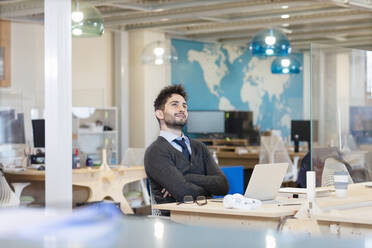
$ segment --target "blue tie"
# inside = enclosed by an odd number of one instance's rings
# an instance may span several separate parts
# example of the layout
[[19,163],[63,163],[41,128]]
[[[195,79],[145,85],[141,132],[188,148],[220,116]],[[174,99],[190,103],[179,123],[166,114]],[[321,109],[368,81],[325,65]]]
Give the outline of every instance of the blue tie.
[[182,147],[182,151],[185,156],[189,162],[190,160],[190,153],[185,142],[185,140],[183,137],[182,140],[180,140],[174,139],[173,141],[177,144]]

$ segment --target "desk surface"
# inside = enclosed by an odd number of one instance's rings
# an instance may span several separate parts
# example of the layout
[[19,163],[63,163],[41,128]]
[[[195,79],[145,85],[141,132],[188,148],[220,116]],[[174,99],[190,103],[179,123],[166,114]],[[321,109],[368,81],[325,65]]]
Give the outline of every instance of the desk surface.
[[[276,204],[265,204],[254,210],[224,209],[222,202],[213,202],[209,200],[207,205],[199,206],[196,204],[182,204],[178,205],[174,203],[154,205],[153,208],[171,211],[171,219],[179,222],[193,224],[233,224],[236,226],[242,225],[243,219],[256,222],[253,224],[247,224],[246,226],[260,225],[264,227],[275,227],[279,220],[286,216],[294,216],[300,208],[300,205],[290,206],[279,206]],[[369,225],[367,229],[372,229],[372,188],[365,185],[367,183],[349,184],[348,193],[348,197],[344,198],[337,198],[333,191],[329,196],[319,197],[315,200],[322,211],[313,215],[314,220],[320,221],[320,225],[325,225],[321,223],[351,223],[354,225]],[[298,202],[302,199],[287,199],[278,197],[279,202]],[[299,220],[294,219],[296,228],[303,223],[301,219]],[[325,210],[333,208],[333,210],[327,211]],[[271,225],[267,224],[269,221],[271,221]],[[328,229],[324,232],[330,232]],[[274,221],[276,218],[277,222]]]
[[[17,171],[7,170],[3,173],[5,174],[7,178],[23,180],[32,181],[45,181],[45,171],[34,169],[30,169],[30,168],[23,171]],[[144,167],[142,166],[137,166],[127,167],[121,166],[116,168],[112,168],[110,169],[114,172],[144,172]],[[73,176],[76,175],[95,173],[101,172],[100,167],[95,167],[91,168],[89,167],[85,167],[87,168],[73,169],[72,172]]]
[[[99,168],[90,168],[72,169],[72,184],[81,188],[89,188],[88,202],[101,201],[107,198],[111,198],[114,201],[120,203],[120,207],[123,213],[127,213],[132,214],[133,212],[128,202],[123,195],[123,189],[126,184],[146,178],[146,174],[143,166],[135,166],[127,168],[123,166],[111,169],[98,167]],[[12,171],[7,171],[4,173],[6,178],[9,182],[31,182],[34,184],[39,184],[38,191],[44,195],[45,187],[39,185],[44,184],[45,178],[45,171],[41,171],[34,169],[28,169],[25,171],[16,172]],[[44,196],[37,196],[44,200]]]
[[213,202],[212,200],[208,200],[208,202],[206,205],[200,206],[195,203],[191,204],[180,204],[174,203],[162,204],[154,205],[153,208],[163,210],[170,210],[172,215],[172,212],[177,212],[200,213],[218,215],[245,216],[259,217],[272,218],[279,218],[290,215],[294,215],[300,207],[299,205],[293,206],[278,206],[278,204],[264,204],[255,210],[247,210],[229,209],[225,209],[222,202]]
[[334,196],[333,197],[317,198],[317,204],[323,211],[314,215],[314,218],[320,221],[344,222],[346,223],[363,224],[372,225],[372,187],[366,187],[366,184],[371,184],[371,182],[366,183],[362,183],[354,184],[349,185],[347,196],[346,198],[338,198]]

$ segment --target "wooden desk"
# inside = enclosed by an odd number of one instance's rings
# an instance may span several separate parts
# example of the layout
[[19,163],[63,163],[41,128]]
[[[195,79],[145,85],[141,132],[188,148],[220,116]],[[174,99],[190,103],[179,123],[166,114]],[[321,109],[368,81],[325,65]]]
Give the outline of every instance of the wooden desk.
[[328,208],[330,211],[315,214],[314,217],[317,221],[321,229],[326,229],[330,234],[334,234],[338,236],[349,236],[372,235],[372,187],[365,187],[366,183],[360,183],[358,184],[350,184],[348,190],[348,196],[345,198],[328,197],[324,199],[320,199],[317,201],[319,206],[323,209]]
[[[74,169],[72,172],[73,193],[74,203],[87,201],[88,202],[101,201],[105,199],[109,199],[120,203],[120,208],[124,214],[133,214],[133,211],[123,194],[123,189],[126,184],[146,178],[146,174],[143,166],[135,166],[127,168],[121,166],[111,170],[96,168],[90,168]],[[18,172],[5,171],[5,177],[9,183],[18,182],[31,182],[31,186],[24,188],[24,194],[33,196],[37,203],[45,203],[45,172],[32,169],[27,169],[26,171]]]
[[[334,192],[329,196],[317,198],[317,204],[323,212],[315,214],[308,219],[300,219],[290,218],[285,223],[282,230],[285,232],[307,233],[313,235],[334,235],[339,237],[372,235],[372,187],[365,187],[365,183],[349,184],[348,197],[344,198],[337,198]],[[281,220],[287,216],[294,216],[300,208],[300,205],[292,206],[278,206],[274,204],[263,205],[258,209],[251,211],[247,211],[232,209],[224,209],[222,203],[212,202],[209,200],[207,205],[199,206],[196,204],[182,204],[178,205],[175,203],[154,205],[153,208],[164,210],[170,210],[171,214],[171,219],[176,222],[188,224],[214,225],[240,227],[265,228],[277,228]],[[278,198],[280,202],[285,198]],[[348,206],[353,206],[353,208],[344,208]],[[333,207],[333,210],[324,211]],[[357,204],[363,205],[357,208]],[[301,199],[296,200],[301,202]]]
[[292,219],[287,221],[283,228],[283,231],[296,232],[305,232],[312,235],[334,235],[338,237],[363,236],[370,235],[372,234],[372,188],[365,187],[366,183],[350,184],[346,198],[337,198],[333,192],[330,197],[319,197],[316,201],[321,210],[321,213],[316,213],[309,219]]
[[209,199],[207,204],[199,207],[196,203],[190,204],[181,204],[177,205],[176,203],[162,204],[154,205],[153,208],[163,210],[170,210],[171,214],[170,218],[174,221],[185,224],[194,224],[212,226],[220,225],[221,226],[261,228],[267,228],[276,229],[282,219],[287,216],[292,216],[296,213],[300,206],[282,206],[278,207],[277,204],[265,204],[254,210],[224,209],[222,202],[213,202]]
[[[253,169],[255,165],[259,163],[259,147],[258,147],[253,150],[252,149],[248,149],[249,152],[244,154],[239,154],[235,152],[222,152],[224,151],[217,152],[218,162],[219,160],[219,165],[225,166],[232,165],[240,165],[244,166],[245,169]],[[289,151],[289,156],[291,157],[292,161],[294,157],[299,156],[301,160],[306,154],[306,152],[299,152],[297,153]]]

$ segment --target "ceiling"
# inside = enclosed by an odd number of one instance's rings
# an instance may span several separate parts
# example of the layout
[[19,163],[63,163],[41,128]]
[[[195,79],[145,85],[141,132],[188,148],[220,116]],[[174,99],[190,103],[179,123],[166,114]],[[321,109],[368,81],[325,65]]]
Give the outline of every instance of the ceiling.
[[[253,35],[259,30],[270,27],[278,28],[285,32],[289,39],[292,47],[296,50],[308,50],[311,42],[317,43],[372,50],[372,0],[309,0],[305,1],[291,0],[251,0],[247,1],[229,0],[98,0],[83,0],[98,8],[103,15],[106,29],[113,30],[137,30],[144,29],[164,32],[172,37],[203,41],[230,43],[242,45],[248,45]],[[43,0],[0,0],[0,18],[15,21],[43,23]]]

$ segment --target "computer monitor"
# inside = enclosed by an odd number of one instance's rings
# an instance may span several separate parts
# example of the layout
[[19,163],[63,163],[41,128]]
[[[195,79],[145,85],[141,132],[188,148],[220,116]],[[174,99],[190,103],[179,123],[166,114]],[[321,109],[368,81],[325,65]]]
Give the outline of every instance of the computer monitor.
[[188,111],[188,119],[187,123],[186,130],[189,133],[197,134],[218,133],[224,133],[225,131],[225,125],[224,112],[222,111]]
[[253,129],[253,112],[249,111],[226,111],[225,114],[225,129],[226,133],[233,133],[242,134],[245,132]]
[[250,145],[258,145],[259,143],[259,135],[258,131],[254,129],[253,122],[253,112],[251,111],[226,111],[225,114],[225,131],[226,135],[236,138],[245,138],[249,140]]
[[[311,125],[310,120],[292,120],[291,123],[291,140],[295,142],[295,151],[298,151],[298,142],[300,141],[304,141],[308,142],[308,147],[310,151],[311,147]],[[312,141],[317,141],[317,121],[314,120],[312,121],[313,125],[313,134]]]
[[0,144],[25,144],[25,139],[24,118],[24,114],[20,113],[16,114],[16,111],[13,109],[9,110],[6,110],[0,111]]
[[39,148],[44,148],[45,146],[45,120],[43,119],[34,119],[36,120],[32,120],[33,135],[34,147]]

